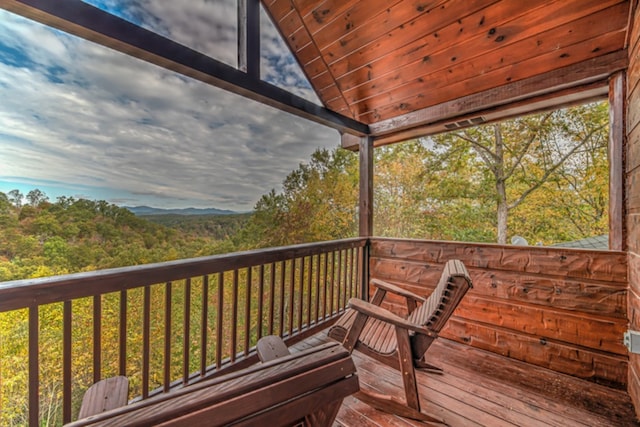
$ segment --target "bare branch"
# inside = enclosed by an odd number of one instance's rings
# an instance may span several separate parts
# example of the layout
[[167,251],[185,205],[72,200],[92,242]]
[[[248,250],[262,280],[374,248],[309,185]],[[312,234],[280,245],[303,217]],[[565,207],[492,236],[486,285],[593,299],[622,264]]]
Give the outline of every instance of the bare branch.
[[594,134],[603,128],[605,126],[601,126],[594,129],[578,144],[562,156],[562,158],[555,163],[551,168],[547,170],[538,182],[522,193],[518,199],[508,206],[509,211],[510,210],[516,207],[530,194],[542,186],[546,182],[550,175],[554,173],[568,158],[576,152],[588,142]]

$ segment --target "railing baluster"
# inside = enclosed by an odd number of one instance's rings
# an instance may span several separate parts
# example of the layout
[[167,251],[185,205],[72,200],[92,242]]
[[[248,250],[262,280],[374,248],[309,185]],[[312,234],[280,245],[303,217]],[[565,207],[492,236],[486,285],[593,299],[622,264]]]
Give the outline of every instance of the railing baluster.
[[307,301],[306,307],[307,319],[307,328],[311,327],[312,309],[312,278],[313,264],[314,266],[313,260],[313,256],[309,256],[309,264],[307,274],[307,282],[308,286]]
[[221,368],[223,340],[222,336],[223,332],[223,320],[224,292],[224,273],[219,271],[217,280],[218,292],[217,319],[216,326],[216,369],[218,370]]
[[201,347],[200,362],[200,376],[204,378],[206,371],[207,341],[208,333],[207,335],[208,325],[208,310],[209,278],[208,274],[203,276],[202,297],[202,307],[200,347]]
[[288,319],[288,333],[290,337],[293,333],[293,328],[294,306],[294,301],[295,274],[296,260],[295,258],[291,260],[291,265],[289,281],[289,296]]
[[172,325],[172,283],[168,281],[165,285],[165,311],[164,315],[165,319],[164,332],[164,345],[163,388],[164,392],[168,392],[170,388],[171,378],[171,347]]
[[275,279],[276,275],[275,268],[275,263],[270,263],[270,285],[269,318],[268,322],[269,326],[269,335],[272,335],[274,333],[275,297]]
[[28,319],[29,339],[28,345],[29,351],[28,361],[29,383],[29,426],[39,426],[39,335],[39,305],[29,307]]
[[265,271],[264,264],[259,265],[258,301],[257,326],[257,337],[258,341],[262,336],[263,324],[263,315],[264,293],[264,277]]
[[127,290],[120,291],[120,307],[119,342],[119,375],[126,376],[127,372],[126,365],[127,334]]
[[248,267],[247,270],[246,286],[245,293],[246,291],[245,306],[245,313],[244,320],[245,324],[244,339],[244,346],[243,353],[246,357],[249,354],[250,342],[251,312],[251,297],[252,275],[252,267]]
[[285,285],[286,265],[286,261],[281,261],[280,278],[280,299],[279,322],[279,336],[283,336],[284,332],[284,320],[285,298]]
[[102,318],[101,313],[101,295],[97,295],[93,297],[93,382],[96,383],[101,379],[101,322]]
[[67,423],[71,421],[72,399],[72,377],[71,373],[72,367],[72,301],[65,301],[63,304],[63,423]]
[[184,385],[188,384],[190,369],[190,332],[191,310],[191,278],[187,278],[185,281],[184,292],[184,302],[183,325],[183,370],[182,381]]
[[238,305],[238,293],[239,273],[237,268],[233,272],[233,276],[232,299],[233,303],[232,310],[232,320],[231,325],[232,329],[231,336],[231,350],[230,359],[232,363],[236,361],[237,343],[237,327]]
[[351,248],[350,251],[350,263],[351,267],[350,274],[350,287],[349,298],[355,297],[354,296],[354,287],[357,282],[356,267],[355,269],[356,263],[356,255],[355,257],[356,252],[356,248]]
[[342,306],[342,290],[343,286],[341,274],[342,270],[342,251],[338,249],[337,254],[337,271],[336,278],[337,288],[336,311],[338,314],[341,310]]
[[143,312],[143,350],[142,373],[142,398],[148,398],[149,394],[150,347],[150,322],[151,290],[150,286],[145,286],[144,289]]
[[336,255],[335,251],[331,251],[331,260],[330,267],[331,265],[330,286],[330,297],[329,316],[332,317],[334,310],[334,303],[335,281],[335,275],[336,259]]
[[348,268],[349,256],[348,258],[349,253],[348,250],[343,250],[344,255],[343,264],[343,290],[342,309],[346,308],[346,302],[348,298],[348,291],[349,287],[348,274],[349,269]]
[[305,261],[305,257],[300,257],[300,268],[298,278],[299,285],[298,288],[299,289],[298,296],[298,306],[297,327],[298,333],[300,333],[302,329],[303,315],[304,288],[304,279]]
[[314,257],[316,258],[315,279],[315,312],[314,319],[317,324],[319,320],[320,291],[320,280],[321,258],[321,254],[318,254]]
[[323,264],[324,266],[323,271],[324,275],[323,286],[323,320],[326,319],[327,313],[327,304],[328,302],[327,293],[328,273],[327,275],[328,263],[328,253],[324,252],[324,260]]

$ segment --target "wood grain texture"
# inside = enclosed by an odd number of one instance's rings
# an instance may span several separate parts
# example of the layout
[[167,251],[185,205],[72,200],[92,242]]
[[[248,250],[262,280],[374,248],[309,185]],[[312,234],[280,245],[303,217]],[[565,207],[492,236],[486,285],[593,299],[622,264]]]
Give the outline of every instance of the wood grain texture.
[[[626,194],[626,205],[627,247],[629,251],[629,281],[628,316],[630,329],[640,330],[640,175],[640,57],[640,10],[636,7],[635,16],[632,16],[632,25],[630,30],[629,65],[626,78],[627,97],[626,124],[627,135],[625,188]],[[640,416],[640,355],[629,353],[628,391],[636,411],[636,415]]]
[[[622,342],[622,335],[626,329],[628,284],[627,273],[627,256],[624,252],[573,250],[544,247],[521,247],[481,244],[472,245],[460,243],[375,238],[371,243],[372,258],[370,264],[371,277],[389,281],[419,295],[428,295],[433,289],[443,263],[450,259],[459,259],[467,265],[475,286],[460,305],[442,334],[452,339],[562,372],[596,381],[616,383],[622,386],[627,382],[627,354]],[[406,311],[404,300],[390,295],[386,307],[400,314]]]
[[[440,337],[430,348],[428,361],[443,368],[443,375],[436,375],[420,371],[416,372],[422,407],[431,414],[442,417],[450,427],[491,426],[532,426],[583,427],[638,426],[631,401],[626,391],[613,389],[583,380],[445,339]],[[374,409],[353,397],[347,397],[337,417],[337,425],[371,427],[387,426],[398,427],[420,427],[426,424],[401,418]],[[352,356],[355,362],[362,387],[372,388],[380,393],[398,396],[402,394],[402,383],[398,371],[380,363],[359,352],[354,352]],[[326,333],[322,333],[294,346],[302,349],[321,344],[328,339]]]
[[441,336],[485,350],[567,374],[599,383],[615,385],[619,387],[626,387],[628,371],[628,361],[626,357],[578,348],[567,344],[529,335],[519,334],[512,331],[487,325],[468,322],[452,317],[445,329],[441,332]]
[[[458,100],[470,95],[503,88],[511,83],[554,71],[565,66],[599,58],[611,52],[621,52],[628,46],[633,50],[637,43],[628,43],[627,29],[630,4],[629,0],[535,0],[524,2],[509,2],[493,0],[471,0],[464,2],[445,0],[380,0],[358,1],[327,0],[319,2],[304,0],[276,0],[263,3],[271,14],[319,97],[328,108],[370,124],[390,119],[425,108]],[[584,82],[579,75],[564,74],[575,86]],[[587,67],[586,73],[594,77],[599,71]]]
[[[515,272],[478,269],[470,269],[474,278],[474,287],[469,293],[484,295],[490,297],[508,299],[515,302],[528,303],[569,310],[621,318],[626,318],[626,285],[622,284],[596,283],[585,280],[575,280],[552,277],[543,277]],[[371,269],[375,277],[398,283],[403,283],[407,289],[424,294],[432,290],[438,273],[436,265],[410,261],[403,262],[380,258],[371,258]]]

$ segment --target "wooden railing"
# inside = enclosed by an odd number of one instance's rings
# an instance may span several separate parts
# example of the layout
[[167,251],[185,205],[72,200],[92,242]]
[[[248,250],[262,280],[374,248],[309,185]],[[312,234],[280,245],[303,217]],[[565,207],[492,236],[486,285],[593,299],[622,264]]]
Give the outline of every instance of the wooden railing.
[[[6,423],[44,425],[70,421],[77,413],[82,394],[94,381],[113,375],[124,375],[130,378],[130,395],[145,398],[213,375],[228,367],[239,368],[255,361],[254,346],[261,336],[271,334],[283,336],[289,341],[300,339],[324,327],[343,311],[349,298],[361,294],[366,240],[358,238],[261,250],[38,279],[0,283],[0,315],[15,329],[10,345],[0,347],[0,356],[5,357],[4,369],[13,369],[10,375],[0,372],[0,384],[10,376],[14,382],[10,399],[15,405]],[[7,360],[8,346],[15,361]]]

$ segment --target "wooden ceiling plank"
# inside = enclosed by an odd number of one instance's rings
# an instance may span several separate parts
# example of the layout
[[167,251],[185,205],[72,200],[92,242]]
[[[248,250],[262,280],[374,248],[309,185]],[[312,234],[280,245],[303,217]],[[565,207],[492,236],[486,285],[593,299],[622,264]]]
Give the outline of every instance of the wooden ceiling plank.
[[[406,66],[401,68],[391,68],[395,64],[402,63],[400,59],[396,57],[389,58],[389,63],[384,68],[393,70],[379,76],[379,67],[373,66],[366,70],[368,80],[362,75],[364,71],[355,73],[349,79],[358,82],[365,82],[360,86],[349,88],[342,78],[338,79],[338,85],[345,91],[345,95],[354,102],[375,92],[371,90],[372,86],[379,88],[383,87],[388,90],[406,83],[414,79],[424,78],[428,74],[433,80],[443,78],[442,74],[436,75],[440,70],[446,73],[444,78],[451,79],[447,74],[461,74],[460,69],[462,63],[479,58],[483,61],[491,53],[531,37],[541,37],[532,29],[541,25],[549,25],[552,29],[562,22],[577,20],[590,17],[593,12],[593,8],[598,7],[598,12],[602,12],[601,6],[603,2],[599,0],[590,0],[593,7],[578,10],[564,0],[560,0],[546,6],[544,11],[551,14],[552,18],[545,18],[546,15],[533,13],[518,16],[513,20],[496,27],[490,26],[497,29],[489,38],[486,30],[470,38],[462,45],[447,46],[443,49],[439,49],[426,57],[422,55],[416,57],[414,53],[410,53],[410,59],[416,59]],[[610,3],[618,4],[618,8],[625,6],[617,0],[611,0]],[[357,91],[361,95],[351,95]]]
[[[451,93],[450,86],[475,76],[482,76],[476,79],[476,84],[488,84],[493,71],[503,68],[508,69],[538,56],[562,50],[560,57],[565,66],[568,59],[578,62],[596,53],[583,52],[584,58],[576,57],[571,48],[616,28],[620,31],[625,31],[621,20],[625,19],[625,11],[624,4],[619,4],[597,14],[591,15],[574,22],[555,28],[537,36],[528,38],[512,44],[509,49],[504,48],[494,50],[474,59],[461,62],[455,61],[455,65],[427,75],[414,69],[404,70],[409,73],[398,78],[384,80],[367,93],[363,87],[344,92],[350,104],[355,105],[355,110],[361,113],[366,112],[361,106],[366,105],[369,111],[387,103],[392,103],[415,94],[417,88],[432,92],[441,89]],[[450,58],[433,56],[433,62],[452,62]],[[497,86],[506,83],[499,79],[494,79]],[[384,87],[385,92],[378,94],[377,87]],[[481,45],[474,45],[472,50],[482,49]],[[516,80],[515,75],[511,75],[511,80]],[[576,31],[577,27],[585,30]],[[559,63],[555,66],[563,66]]]
[[371,17],[366,21],[359,22],[353,19],[351,28],[341,34],[332,35],[333,39],[332,43],[322,46],[321,51],[326,60],[330,64],[346,56],[362,47],[370,44],[381,37],[389,36],[391,32],[400,28],[406,28],[414,33],[417,38],[421,32],[414,29],[431,28],[414,26],[415,22],[419,16],[430,18],[435,16],[439,20],[452,22],[463,17],[467,9],[477,10],[491,3],[495,3],[498,0],[466,0],[463,15],[460,14],[460,7],[455,7],[456,3],[448,0],[434,0],[426,3],[422,0],[404,0],[388,8],[381,13]]
[[[376,147],[403,141],[414,138],[451,131],[443,125],[453,122],[458,122],[475,118],[481,117],[485,120],[482,124],[486,124],[528,114],[532,114],[571,106],[606,99],[608,91],[608,80],[604,79],[590,84],[534,97],[504,105],[484,109],[470,113],[459,115],[455,111],[442,115],[435,114],[430,116],[426,114],[421,117],[424,123],[407,129],[397,128],[391,133],[375,138],[374,143]],[[433,113],[442,112],[442,109],[428,108]]]
[[[344,11],[329,23],[322,28],[322,30],[312,34],[316,44],[321,52],[336,41],[355,30],[357,24],[359,26],[368,22],[378,15],[383,14],[392,6],[402,1],[416,1],[414,0],[369,0],[355,2],[352,7]],[[305,22],[310,20],[308,18]]]
[[250,77],[245,73],[203,54],[108,13],[79,0],[58,0],[54,2],[43,0],[0,0],[0,7],[12,12],[129,55],[251,99],[344,132],[359,134],[368,134],[368,126],[352,119],[329,110],[263,81]]
[[[328,86],[332,85],[337,87],[334,79],[328,72],[328,67],[322,58],[303,21],[297,9],[294,8],[279,18],[277,27],[284,38],[305,75],[323,104],[327,106],[327,99],[318,91],[318,87],[315,83],[316,77],[325,74],[331,76],[332,84],[322,86]],[[274,3],[272,7],[281,14],[287,10],[287,8]],[[348,117],[353,117],[345,98],[339,106],[342,112],[345,106],[349,109]],[[297,43],[304,43],[309,40],[300,50],[297,50]],[[274,19],[272,15],[271,7],[267,7],[266,12]],[[291,0],[280,0],[280,2],[286,3],[292,6]]]
[[509,83],[535,76],[549,69],[548,64],[552,63],[557,67],[567,66],[578,63],[576,59],[586,60],[599,57],[605,54],[614,52],[623,44],[625,34],[623,30],[616,33],[606,34],[595,39],[591,39],[576,45],[571,46],[569,50],[562,50],[542,55],[509,67],[504,67],[488,74],[486,80],[473,77],[461,82],[446,87],[442,90],[432,92],[427,96],[422,93],[379,107],[365,115],[360,116],[361,120],[368,122],[372,117],[384,119],[413,110],[424,108],[428,106],[451,100],[451,93],[462,93],[471,94],[502,86],[495,82]]
[[[280,19],[276,28],[286,29],[286,32],[281,32],[282,39],[288,39],[290,42],[290,36],[300,30],[304,30],[304,25],[302,20],[298,13],[295,9],[293,9]],[[293,53],[295,51],[289,42],[289,47]]]
[[[317,51],[309,34],[306,27],[302,26],[294,32],[287,37],[289,39],[291,48],[293,52],[295,52],[296,56],[303,55],[302,51],[312,51],[316,53],[310,53],[306,56],[308,57],[311,55],[317,55]],[[299,58],[299,61],[302,65],[306,62]]]
[[293,4],[288,1],[281,1],[277,0],[269,4],[263,1],[263,5],[265,9],[268,9],[271,16],[273,20],[276,24],[280,22],[290,13],[295,10]]
[[532,97],[554,92],[608,78],[611,74],[627,67],[628,62],[627,51],[621,50],[566,67],[561,68],[486,91],[458,98],[406,114],[383,120],[370,124],[371,135],[382,136],[441,120],[447,119],[519,101]]
[[337,87],[333,78],[329,72],[326,71],[318,75],[313,78],[312,83],[314,87],[319,88],[318,92],[323,93],[328,90],[329,91],[331,86]]
[[[388,73],[389,64],[410,64],[434,53],[452,49],[472,37],[481,35],[485,38],[487,33],[492,27],[498,27],[526,13],[535,13],[536,8],[548,5],[555,0],[533,0],[527,2],[525,8],[520,2],[505,2],[495,3],[479,10],[468,9],[470,15],[457,19],[455,17],[445,20],[435,16],[423,15],[410,24],[396,30],[368,45],[330,64],[331,72],[338,77],[339,85],[345,90],[355,87],[358,83],[381,76],[385,69]],[[429,28],[426,34],[418,34],[413,28]],[[356,75],[350,74],[358,70],[362,71]]]
[[[341,0],[343,1],[329,0],[323,1],[319,3],[312,0],[305,0],[305,4],[300,6],[298,9],[312,35],[316,33],[339,17],[347,10],[353,7],[359,0]],[[300,3],[300,0],[294,0],[296,4]]]

